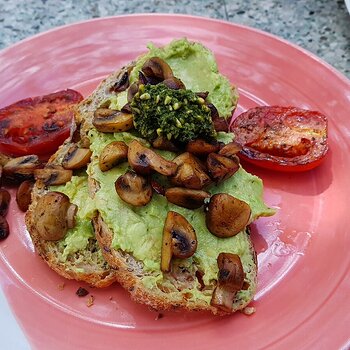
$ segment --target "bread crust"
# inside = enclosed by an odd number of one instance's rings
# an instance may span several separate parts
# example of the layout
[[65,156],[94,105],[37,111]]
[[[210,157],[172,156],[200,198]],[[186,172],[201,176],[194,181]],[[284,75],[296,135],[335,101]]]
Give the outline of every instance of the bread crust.
[[[48,265],[52,269],[60,275],[68,279],[72,279],[85,282],[94,287],[107,287],[116,281],[116,271],[105,263],[99,265],[97,264],[87,262],[82,264],[81,261],[77,267],[75,260],[81,260],[87,252],[78,251],[77,259],[67,260],[64,262],[60,261],[58,257],[58,242],[52,242],[43,240],[40,236],[36,228],[36,222],[34,212],[34,210],[40,197],[50,190],[40,181],[36,181],[32,193],[32,202],[25,216],[25,221],[27,228],[37,252]],[[57,165],[61,165],[62,159],[72,144],[69,138],[48,161],[47,166]],[[91,251],[99,248],[98,243],[91,241],[89,247]]]

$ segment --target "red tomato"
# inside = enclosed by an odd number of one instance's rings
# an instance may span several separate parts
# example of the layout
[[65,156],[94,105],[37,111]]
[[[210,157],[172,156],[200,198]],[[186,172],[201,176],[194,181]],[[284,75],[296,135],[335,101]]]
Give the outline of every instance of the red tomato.
[[68,89],[66,90],[57,92],[42,96],[24,99],[1,109],[0,110],[0,152],[15,156],[20,156],[29,154],[48,155],[54,153],[57,149],[69,135],[73,117],[73,112],[71,107],[82,100],[83,96],[78,92],[73,90]]
[[241,158],[256,165],[266,168],[282,171],[304,171],[312,169],[319,165],[323,160],[328,150],[327,137],[327,118],[321,112],[305,110],[294,107],[265,106],[253,108],[241,114],[235,119],[231,125],[231,130],[236,136],[235,141],[242,145],[242,149],[240,155]]

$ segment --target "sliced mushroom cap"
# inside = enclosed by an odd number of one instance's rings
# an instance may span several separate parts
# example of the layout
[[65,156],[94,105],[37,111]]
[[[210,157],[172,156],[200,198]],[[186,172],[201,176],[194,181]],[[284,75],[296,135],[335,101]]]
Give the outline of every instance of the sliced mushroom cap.
[[0,189],[0,216],[6,216],[6,215],[8,211],[11,198],[11,197],[10,193],[6,190],[4,189]]
[[126,173],[118,178],[115,183],[115,187],[116,191],[121,199],[127,203],[136,206],[143,206],[147,204],[151,201],[153,192],[152,193],[152,188],[148,181],[143,176],[139,175],[132,171],[127,171]]
[[218,110],[216,108],[213,104],[207,104],[207,106],[211,111],[211,117],[213,122],[214,128],[217,131],[221,131],[228,132],[229,128],[229,123],[228,119],[224,118],[219,116]]
[[126,142],[119,141],[115,141],[106,145],[101,152],[99,158],[99,165],[100,169],[104,172],[109,170],[111,169],[116,165],[122,162],[127,160],[128,148],[128,146],[124,143]]
[[241,151],[242,147],[241,145],[234,141],[232,141],[220,149],[219,154],[232,159],[236,160],[238,159],[236,155],[237,153]]
[[232,307],[235,295],[239,291],[243,289],[245,275],[241,261],[239,256],[235,254],[227,253],[220,253],[217,259],[219,269],[218,276],[218,282],[216,287],[213,293],[211,301],[211,305],[218,308],[223,311],[228,313],[232,312]]
[[139,83],[135,82],[136,83],[131,84],[128,90],[127,96],[127,100],[129,104],[130,103],[137,92],[138,92],[139,88]]
[[151,57],[153,58],[148,59],[143,65],[141,70],[147,78],[152,77],[153,77],[161,81],[165,80],[174,76],[171,68],[170,67],[165,61],[158,57]]
[[175,90],[185,89],[186,88],[183,82],[179,79],[175,77],[171,77],[164,80],[162,83],[169,88]]
[[208,97],[209,93],[209,91],[204,91],[202,92],[196,92],[196,95],[199,97],[203,98],[205,101],[207,97]]
[[165,195],[168,201],[179,206],[184,207],[189,209],[193,209],[200,208],[204,203],[205,199],[211,197],[210,193],[203,191],[184,188],[178,187],[174,187],[166,190]]
[[18,206],[21,211],[26,212],[28,209],[31,202],[31,196],[32,190],[34,185],[32,181],[26,180],[21,183],[17,190],[16,195],[16,201]]
[[49,167],[42,169],[38,169],[34,171],[35,180],[39,180],[42,181],[45,186],[65,184],[71,180],[73,174],[72,170],[65,169],[57,166],[53,168]]
[[9,235],[10,232],[9,225],[5,217],[1,216],[0,217],[0,240],[2,240],[6,239]]
[[215,153],[208,154],[207,161],[206,161],[208,172],[211,178],[216,182],[224,181],[233,175],[239,168],[239,164],[237,161]]
[[106,133],[122,132],[127,131],[133,128],[133,115],[128,113],[124,113],[120,111],[113,110],[106,108],[99,108],[94,112],[94,117],[92,123],[98,131]]
[[165,159],[152,150],[144,146],[136,140],[134,140],[129,144],[128,155],[128,159],[129,163],[133,170],[140,174],[148,175],[154,171],[166,176],[170,176],[174,175],[177,169],[177,164],[171,161]]
[[189,142],[186,147],[186,151],[195,155],[196,156],[201,157],[205,157],[207,156],[211,153],[218,152],[220,149],[220,143],[216,141],[210,142],[208,142],[202,139],[196,139]]
[[68,222],[73,222],[72,218],[68,216],[76,211],[69,208],[73,205],[73,209],[77,206],[71,204],[68,196],[59,192],[49,192],[39,198],[39,199],[33,213],[34,217],[35,227],[39,235],[43,240],[56,241],[64,238],[69,227]]
[[20,182],[29,179],[33,179],[34,175],[33,175],[35,170],[41,168],[42,164],[37,155],[28,155],[28,156],[24,156],[16,158],[13,158],[6,163],[3,167],[3,175],[6,179],[14,181],[18,181]]
[[190,257],[195,253],[197,246],[197,239],[195,231],[192,226],[187,220],[187,219],[180,214],[170,210],[167,215],[163,231],[163,235],[161,257],[161,271],[166,272],[170,271],[172,257],[183,259]]
[[171,177],[170,181],[176,186],[199,190],[203,188],[211,183],[210,177],[206,174],[205,170],[205,166],[195,157],[189,153],[185,152],[177,157],[173,160],[178,166],[175,176]]
[[158,182],[153,179],[151,181],[152,190],[153,188],[154,192],[160,195],[165,195],[165,191],[166,191],[164,187],[165,186],[163,186]]
[[127,70],[123,72],[118,76],[117,80],[112,87],[111,90],[115,92],[121,92],[125,90],[129,87],[129,73]]
[[90,159],[92,152],[87,148],[81,148],[76,145],[72,145],[67,152],[62,161],[62,164],[63,168],[68,169],[79,169],[86,166],[90,161]]
[[179,150],[177,146],[171,141],[166,138],[167,137],[162,136],[159,136],[152,142],[152,146],[156,149],[165,150],[173,152],[178,152]]
[[206,224],[209,231],[217,237],[230,237],[234,236],[243,230],[247,225],[249,221],[251,213],[250,206],[245,202],[225,193],[220,193],[212,196],[206,210]]

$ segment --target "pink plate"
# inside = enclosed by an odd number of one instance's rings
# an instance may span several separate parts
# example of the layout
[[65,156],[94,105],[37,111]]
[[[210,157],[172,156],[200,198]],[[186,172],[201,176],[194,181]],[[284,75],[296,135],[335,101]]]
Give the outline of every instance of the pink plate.
[[[261,219],[254,225],[252,235],[258,253],[259,267],[259,289],[253,304],[257,311],[250,317],[238,313],[230,317],[221,318],[200,314],[163,313],[161,318],[157,313],[130,301],[128,295],[117,284],[104,290],[89,289],[95,298],[94,306],[86,307],[86,298],[78,298],[74,292],[83,284],[65,280],[53,273],[35,253],[22,218],[13,199],[8,217],[12,233],[8,239],[0,242],[0,268],[1,285],[16,318],[33,348],[60,349],[70,348],[89,349],[180,349],[185,348],[206,349],[260,349],[264,348],[289,349],[336,349],[349,346],[350,305],[349,301],[350,289],[350,235],[347,231],[350,226],[349,206],[350,142],[350,82],[335,70],[312,55],[280,39],[256,30],[220,21],[187,16],[165,15],[137,15],[99,19],[62,27],[18,43],[0,53],[0,108],[24,97],[44,94],[67,88],[79,89],[86,97],[102,78],[145,51],[146,43],[151,40],[161,46],[172,39],[186,36],[190,39],[200,41],[215,52],[221,72],[240,88],[240,98],[238,113],[256,105],[292,105],[321,111],[329,117],[329,132],[330,152],[324,164],[309,173],[293,174],[275,173],[247,166],[248,170],[262,177],[265,184],[265,198],[268,204],[279,208],[278,214],[271,218]],[[59,287],[62,283],[66,284],[62,291]]]

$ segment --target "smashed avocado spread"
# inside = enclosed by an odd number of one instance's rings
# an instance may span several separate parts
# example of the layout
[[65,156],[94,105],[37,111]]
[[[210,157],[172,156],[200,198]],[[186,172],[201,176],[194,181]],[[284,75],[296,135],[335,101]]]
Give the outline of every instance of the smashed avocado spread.
[[177,90],[171,89],[162,84],[155,85],[141,85],[131,104],[134,120],[134,125],[137,131],[145,138],[149,140],[153,140],[158,136],[165,136],[169,140],[174,140],[185,143],[196,138],[212,139],[217,135],[212,122],[210,109],[204,103],[204,99],[199,97],[190,90],[181,89]]
[[60,192],[65,194],[70,198],[70,202],[76,204],[78,207],[76,218],[76,224],[74,228],[68,230],[67,234],[60,242],[60,251],[62,251],[61,260],[65,261],[70,255],[75,253],[80,250],[84,250],[87,246],[91,238],[95,239],[91,222],[91,218],[93,217],[94,209],[92,201],[89,201],[87,174],[82,173],[77,176],[73,176],[71,180],[64,185],[56,186],[51,186],[49,190]]
[[[150,203],[143,207],[136,207],[126,204],[116,193],[114,183],[117,178],[125,173],[129,165],[125,162],[105,172],[100,171],[97,157],[92,156],[93,160],[88,167],[88,172],[91,177],[98,181],[100,187],[93,199],[97,209],[110,229],[114,232],[112,247],[131,253],[137,259],[143,262],[145,271],[153,273],[143,278],[143,283],[149,288],[156,288],[157,283],[166,283],[160,268],[162,236],[164,223],[168,211],[173,210],[184,216],[195,229],[198,242],[197,250],[192,257],[181,261],[182,265],[190,269],[194,261],[204,273],[203,281],[207,286],[213,280],[217,279],[218,270],[216,260],[219,253],[224,252],[239,254],[246,274],[254,273],[250,267],[255,265],[249,250],[250,243],[245,230],[233,237],[222,239],[211,234],[206,226],[203,208],[192,210],[180,207],[168,202],[164,196],[154,194]],[[240,168],[232,177],[216,186],[207,189],[213,194],[223,192],[228,193],[248,203],[252,209],[251,222],[259,216],[270,216],[275,212],[264,204],[262,197],[263,186],[261,180]],[[93,155],[98,155],[107,144],[113,141],[123,141],[128,144],[137,137],[128,132],[111,134],[105,134],[92,130],[89,134]],[[211,298],[211,294],[206,295],[199,291],[200,285],[197,290],[190,290],[193,298],[205,299],[209,303]],[[176,154],[169,152],[159,152],[169,159],[174,158]],[[239,291],[239,297],[243,299],[249,295],[248,291]]]
[[[135,66],[132,71],[129,78],[131,84],[138,81],[140,72],[143,65],[148,59],[155,56],[164,60],[171,68],[175,77],[179,78],[185,84],[186,88],[195,92],[204,92],[208,90],[209,94],[206,101],[215,105],[221,117],[229,118],[236,106],[238,99],[238,94],[237,90],[229,81],[226,77],[219,73],[217,64],[214,56],[212,52],[199,43],[191,42],[185,39],[175,40],[162,47],[157,47],[152,43],[148,44],[148,52],[137,59]],[[118,94],[110,106],[111,109],[116,109],[120,110],[127,102],[127,91]]]

